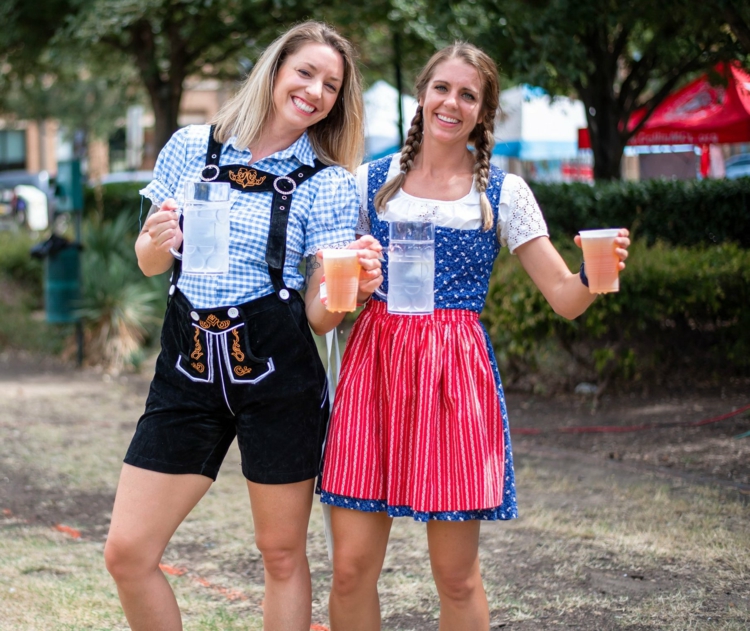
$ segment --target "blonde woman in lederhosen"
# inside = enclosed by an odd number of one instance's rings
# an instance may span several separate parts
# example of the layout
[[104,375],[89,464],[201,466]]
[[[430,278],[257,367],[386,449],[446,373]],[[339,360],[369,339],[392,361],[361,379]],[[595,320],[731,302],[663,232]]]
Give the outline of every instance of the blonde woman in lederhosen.
[[[237,438],[250,497],[256,544],[262,555],[265,573],[264,628],[268,631],[308,631],[311,624],[311,582],[306,553],[306,533],[328,415],[326,379],[308,325],[319,335],[336,327],[343,315],[328,313],[318,297],[322,270],[315,257],[325,247],[352,247],[361,251],[360,300],[365,300],[380,282],[380,265],[371,237],[354,242],[358,202],[353,171],[360,161],[363,147],[363,111],[360,82],[351,45],[328,26],[311,22],[293,27],[266,49],[238,94],[220,112],[213,126],[190,126],[178,131],[159,154],[153,181],[141,192],[155,204],[135,245],[139,264],[145,275],[160,274],[174,265],[171,252],[183,242],[176,210],[185,183],[202,179],[231,183],[230,272],[218,276],[183,274],[175,264],[155,376],[120,477],[105,554],[107,566],[115,580],[127,620],[134,631],[171,631],[183,628],[175,597],[158,564],[174,531],[211,486],[231,442]],[[297,270],[303,258],[307,259],[307,279]]]
[[[326,448],[321,500],[331,506],[334,575],[330,603],[331,631],[375,631],[381,627],[377,586],[393,517],[408,516],[426,523],[431,566],[440,601],[440,631],[488,631],[490,615],[479,569],[478,547],[480,521],[513,519],[517,514],[512,455],[504,397],[490,340],[479,321],[494,261],[502,244],[508,246],[557,313],[573,319],[593,302],[584,273],[571,273],[549,240],[544,219],[528,186],[519,178],[490,165],[499,92],[495,63],[475,46],[459,43],[435,53],[416,80],[418,108],[402,153],[364,165],[358,174],[362,207],[357,233],[374,235],[384,247],[388,245],[388,221],[433,221],[435,225],[435,312],[430,315],[391,315],[376,294],[355,323],[345,353]],[[627,230],[619,236],[617,254],[622,262],[627,256]]]

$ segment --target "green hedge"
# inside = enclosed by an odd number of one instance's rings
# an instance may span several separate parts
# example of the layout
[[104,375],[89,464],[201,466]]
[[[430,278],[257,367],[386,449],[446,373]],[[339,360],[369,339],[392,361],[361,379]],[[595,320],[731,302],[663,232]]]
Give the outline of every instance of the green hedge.
[[[516,259],[506,253],[500,257],[492,277],[487,305],[482,316],[507,377],[516,380],[539,368],[540,359],[549,348],[564,349],[580,368],[571,379],[592,378],[602,382],[611,379],[630,382],[653,379],[661,383],[673,376],[686,375],[693,380],[750,374],[750,252],[732,244],[704,247],[669,247],[660,242],[649,248],[640,240],[631,247],[627,268],[621,275],[620,293],[599,296],[586,313],[572,322],[555,315]],[[580,262],[580,250],[571,248],[561,252],[572,270]]]
[[[577,183],[571,184],[548,184],[532,183],[531,187],[544,213],[553,239],[570,238],[581,229],[601,227],[627,227],[650,245],[658,241],[685,246],[734,242],[750,249],[750,177],[734,180],[718,180],[686,181],[652,180],[644,182],[616,182],[591,185]],[[103,219],[115,220],[122,212],[127,212],[135,226],[141,213],[144,218],[151,204],[144,200],[142,211],[139,191],[145,183],[119,183],[102,186]],[[89,216],[99,214],[95,188],[86,188],[85,193],[85,213]]]
[[532,184],[531,187],[547,220],[553,239],[575,235],[579,229],[603,227],[627,227],[650,245],[660,240],[673,245],[691,245],[735,242],[746,248],[750,247],[750,177],[733,180],[705,180],[699,181],[653,180],[642,182],[615,182],[594,184]]
[[151,204],[148,200],[142,200],[139,191],[146,183],[129,182],[108,184],[100,187],[102,197],[100,205],[97,199],[97,187],[85,187],[84,192],[84,215],[89,218],[97,217],[101,220],[114,221],[122,214],[126,214],[129,218],[129,228],[137,234],[140,230],[139,226],[144,221]]

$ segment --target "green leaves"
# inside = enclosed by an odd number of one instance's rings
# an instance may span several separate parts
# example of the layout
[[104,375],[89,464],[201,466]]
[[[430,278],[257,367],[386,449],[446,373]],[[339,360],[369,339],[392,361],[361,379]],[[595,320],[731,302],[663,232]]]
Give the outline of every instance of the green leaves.
[[[571,323],[554,314],[514,257],[501,254],[491,280],[489,297],[482,318],[489,332],[505,375],[511,382],[540,367],[541,359],[553,348],[566,353],[579,367],[576,380],[595,380],[601,383],[613,379],[627,382],[666,379],[672,371],[701,370],[701,377],[709,378],[713,374],[727,376],[746,372],[750,366],[750,252],[732,244],[686,247],[670,247],[659,241],[650,248],[641,240],[631,247],[626,270],[622,272],[619,293],[599,296],[584,314]],[[562,253],[572,270],[580,263],[580,250],[563,246]]]
[[90,221],[86,223],[82,268],[82,300],[79,312],[87,332],[87,354],[91,362],[100,363],[113,370],[118,370],[137,360],[140,350],[151,333],[158,328],[166,294],[166,288],[161,277],[145,278],[138,268],[133,246],[137,229],[133,230],[133,217],[128,213],[123,213],[113,221]]
[[716,244],[731,241],[750,248],[750,177],[735,180],[694,180],[690,181],[652,180],[641,182],[604,182],[593,185],[581,184],[532,184],[532,188],[548,223],[553,238],[572,238],[580,229],[604,227],[628,227],[639,238],[652,244],[659,240],[676,245]]

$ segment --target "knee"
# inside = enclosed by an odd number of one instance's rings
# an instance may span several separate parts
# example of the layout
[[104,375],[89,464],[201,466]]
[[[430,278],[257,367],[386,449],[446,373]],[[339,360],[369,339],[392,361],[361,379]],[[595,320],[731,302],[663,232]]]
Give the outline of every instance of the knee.
[[152,559],[144,550],[145,546],[141,546],[135,541],[118,538],[110,535],[107,540],[104,550],[104,559],[107,570],[117,583],[138,579],[144,574],[158,567],[159,559]]
[[447,570],[435,573],[435,582],[441,599],[447,600],[456,604],[466,603],[472,601],[477,591],[483,589],[481,578],[478,573]]
[[348,555],[336,553],[334,557],[333,569],[332,590],[340,597],[344,598],[358,593],[361,589],[377,584],[380,567],[374,562],[362,555]]
[[275,581],[287,581],[307,562],[305,550],[299,546],[287,545],[280,543],[266,543],[256,541],[256,545],[261,553],[266,574],[270,578]]

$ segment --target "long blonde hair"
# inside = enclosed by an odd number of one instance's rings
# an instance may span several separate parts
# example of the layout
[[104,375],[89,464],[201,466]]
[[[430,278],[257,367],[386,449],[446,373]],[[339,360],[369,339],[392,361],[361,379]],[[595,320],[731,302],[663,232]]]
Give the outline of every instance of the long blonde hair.
[[[494,127],[499,104],[499,81],[497,68],[493,60],[485,53],[471,44],[463,42],[457,42],[434,54],[417,77],[415,87],[417,98],[421,101],[438,65],[446,61],[457,58],[476,69],[482,85],[482,110],[478,122],[468,138],[475,148],[475,165],[476,187],[480,195],[483,230],[490,230],[494,222],[494,214],[486,192],[489,183],[490,161],[494,144]],[[402,187],[408,172],[413,166],[414,159],[420,150],[423,138],[423,120],[422,107],[418,106],[401,153],[400,174],[385,183],[375,196],[374,204],[378,213],[384,212],[386,203]]]
[[311,144],[318,158],[327,165],[338,164],[353,172],[360,163],[364,150],[363,105],[361,79],[355,60],[356,56],[352,45],[332,28],[322,23],[310,21],[296,25],[274,41],[262,54],[238,92],[221,109],[213,121],[216,125],[215,136],[216,140],[223,143],[236,135],[238,148],[247,148],[259,139],[265,126],[274,113],[273,91],[277,74],[285,59],[309,43],[317,43],[327,45],[341,55],[344,67],[344,75],[338,97],[329,115],[306,130]]

